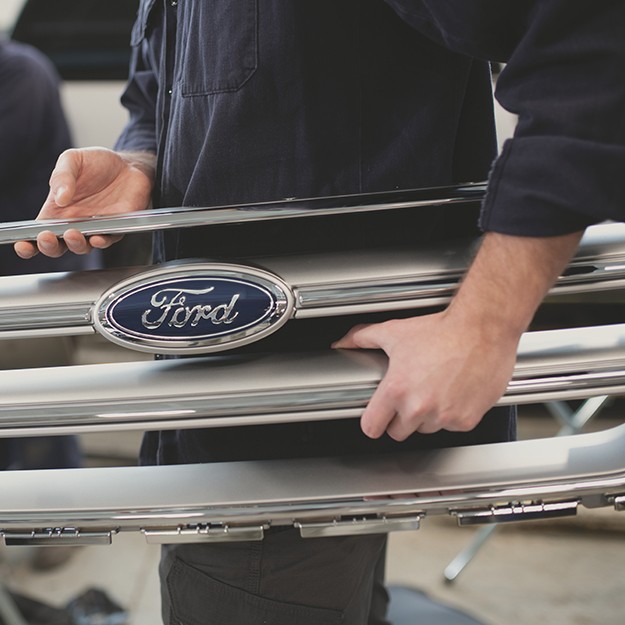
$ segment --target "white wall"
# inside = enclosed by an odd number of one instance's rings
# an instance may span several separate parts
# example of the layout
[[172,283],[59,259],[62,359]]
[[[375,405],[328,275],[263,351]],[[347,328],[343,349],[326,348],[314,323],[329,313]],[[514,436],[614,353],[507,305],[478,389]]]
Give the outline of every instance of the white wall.
[[25,0],[0,0],[0,33],[7,31],[12,25],[24,1]]
[[[75,145],[79,147],[98,145],[111,148],[126,121],[126,113],[119,101],[119,97],[123,88],[123,81],[69,81],[63,84],[61,94],[72,132]],[[0,36],[10,30],[18,15],[25,0],[0,0]]]
[[63,103],[71,128],[75,147],[95,146],[112,147],[119,133],[126,123],[127,115],[126,110],[120,105],[119,98],[125,83],[119,81],[66,81],[62,87],[62,95]]

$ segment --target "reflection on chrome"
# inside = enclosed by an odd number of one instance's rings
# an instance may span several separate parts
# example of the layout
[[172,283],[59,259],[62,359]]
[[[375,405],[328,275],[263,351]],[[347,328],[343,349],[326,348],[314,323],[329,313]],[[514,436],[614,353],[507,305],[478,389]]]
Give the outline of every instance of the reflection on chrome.
[[288,199],[281,201],[229,206],[201,207],[181,207],[154,209],[110,217],[94,217],[83,219],[29,221],[6,223],[0,227],[0,244],[12,243],[22,240],[35,240],[38,234],[45,230],[61,236],[70,226],[88,236],[95,234],[120,234],[177,228],[281,219],[303,218],[346,213],[431,207],[455,203],[478,202],[485,196],[486,184],[482,182],[445,187],[402,191],[300,199]]

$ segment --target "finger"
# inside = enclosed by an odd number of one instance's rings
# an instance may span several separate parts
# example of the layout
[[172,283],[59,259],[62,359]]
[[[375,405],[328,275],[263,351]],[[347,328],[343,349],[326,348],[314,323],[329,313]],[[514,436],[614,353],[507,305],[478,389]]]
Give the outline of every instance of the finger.
[[406,440],[415,430],[409,429],[398,414],[389,424],[386,431],[387,435],[392,439],[398,442],[402,442]]
[[384,345],[386,336],[385,330],[386,324],[381,323],[379,324],[368,324],[358,325],[353,328],[341,339],[333,344],[333,348],[360,349],[384,349]]
[[28,259],[32,258],[37,255],[39,251],[37,247],[34,243],[26,241],[20,241],[14,244],[14,251],[20,258],[24,259]]
[[435,418],[421,417],[413,416],[412,418],[401,415],[397,415],[389,425],[386,432],[390,438],[399,442],[404,441],[416,432],[420,434],[432,434],[442,430],[442,424]]
[[75,229],[68,229],[63,236],[63,240],[67,247],[67,249],[73,253],[80,255],[88,254],[92,251],[92,247],[86,237],[79,231]]
[[428,419],[424,419],[422,423],[416,429],[416,431],[422,434],[432,434],[437,432],[443,429],[443,423],[439,419],[435,418]]
[[366,436],[373,439],[380,438],[385,432],[388,426],[396,416],[396,409],[391,397],[387,391],[384,378],[371,398],[361,418],[361,429]]
[[65,150],[59,157],[50,178],[50,192],[56,204],[61,207],[66,206],[71,202],[74,196],[76,187],[76,181],[79,175],[81,167],[80,153],[76,150]]
[[411,427],[400,415],[396,415],[394,419],[388,425],[386,432],[389,437],[398,442],[401,442],[405,440],[418,429],[413,423]]
[[57,258],[61,256],[66,252],[67,248],[64,242],[60,240],[50,231],[42,231],[37,237],[37,246],[40,252],[46,256],[54,258]]
[[333,343],[332,343],[331,347],[335,349],[355,349],[360,347],[355,340],[354,337],[358,332],[368,326],[365,324],[358,324],[350,329],[343,337]]
[[88,240],[92,248],[102,249],[106,249],[116,243],[120,241],[123,237],[123,235],[91,235]]

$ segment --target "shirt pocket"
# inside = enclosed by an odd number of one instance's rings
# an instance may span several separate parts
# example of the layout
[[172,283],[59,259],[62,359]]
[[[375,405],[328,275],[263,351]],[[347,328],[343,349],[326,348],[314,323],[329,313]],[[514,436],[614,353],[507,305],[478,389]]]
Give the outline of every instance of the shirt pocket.
[[179,0],[178,7],[178,44],[181,48],[179,71],[180,90],[183,97],[187,97],[237,91],[248,81],[255,72],[258,64],[257,0],[213,0],[206,2]]

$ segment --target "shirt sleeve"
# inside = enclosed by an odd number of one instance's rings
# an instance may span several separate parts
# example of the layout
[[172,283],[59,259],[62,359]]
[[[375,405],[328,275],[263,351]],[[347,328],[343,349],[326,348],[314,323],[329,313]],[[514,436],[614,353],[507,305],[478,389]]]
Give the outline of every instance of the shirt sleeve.
[[131,38],[132,51],[129,69],[129,78],[121,99],[122,105],[128,110],[129,116],[128,122],[115,144],[115,149],[119,151],[144,151],[156,153],[157,149],[157,135],[156,116],[158,92],[158,81],[148,40],[146,36],[147,24],[154,2],[143,0],[139,9],[137,19],[133,27]]
[[523,236],[552,236],[576,231],[606,219],[625,221],[625,187],[621,180],[625,170],[625,3],[621,0],[544,0],[536,3],[529,13],[525,31],[512,51],[497,84],[496,97],[504,108],[518,115],[519,121],[514,137],[506,142],[493,167],[481,216],[481,225],[484,230]]

